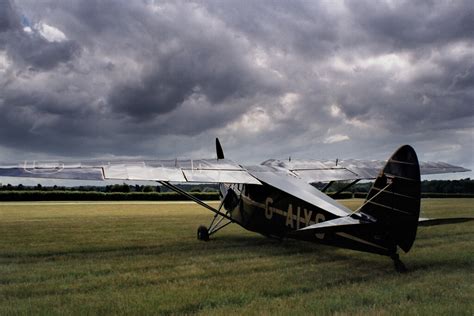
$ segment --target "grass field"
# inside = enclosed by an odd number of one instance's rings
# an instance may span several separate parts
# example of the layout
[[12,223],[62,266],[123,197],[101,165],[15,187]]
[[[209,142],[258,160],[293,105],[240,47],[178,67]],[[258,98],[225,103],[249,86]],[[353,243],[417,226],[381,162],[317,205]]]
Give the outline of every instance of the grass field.
[[[0,203],[0,315],[23,314],[195,314],[213,315],[232,314],[302,314],[443,315],[474,315],[474,223],[421,228],[411,252],[401,257],[410,272],[401,275],[394,272],[390,258],[291,240],[283,242],[270,240],[232,225],[216,234],[210,242],[199,242],[195,237],[198,224],[208,224],[212,214],[192,204],[135,203]],[[427,199],[422,202],[422,215],[427,217],[474,216],[474,199]],[[347,200],[344,204],[356,209],[362,200]]]

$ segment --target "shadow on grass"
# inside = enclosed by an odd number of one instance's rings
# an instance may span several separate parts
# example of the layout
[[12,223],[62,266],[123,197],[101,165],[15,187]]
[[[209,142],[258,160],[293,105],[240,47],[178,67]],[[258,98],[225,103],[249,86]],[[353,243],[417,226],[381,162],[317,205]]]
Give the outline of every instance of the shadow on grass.
[[[20,253],[14,252],[4,252],[0,253],[0,259],[15,259],[11,261],[19,261],[15,263],[26,264],[33,263],[36,261],[55,261],[60,258],[67,257],[77,257],[81,256],[85,258],[90,258],[99,255],[103,258],[103,255],[111,256],[118,256],[138,254],[145,254],[151,252],[158,255],[158,248],[151,246],[140,246],[127,246],[105,247],[89,248],[65,250],[61,250],[57,251],[49,250],[41,252]],[[164,250],[160,252],[165,252]]]
[[410,272],[429,271],[445,271],[443,272],[455,271],[457,272],[465,270],[467,275],[472,272],[472,260],[468,259],[464,260],[460,258],[445,258],[431,258],[422,262],[418,260],[410,264],[409,268]]
[[[90,247],[54,250],[23,252],[0,252],[0,260],[4,263],[27,264],[40,262],[55,261],[64,261],[72,259],[83,259],[88,260],[92,259],[143,256],[164,256],[169,255],[199,258],[206,258],[214,259],[225,264],[227,256],[232,260],[236,253],[248,252],[248,258],[257,257],[282,257],[297,256],[299,261],[305,261],[313,263],[324,263],[352,259],[349,255],[342,254],[335,248],[328,246],[294,240],[287,240],[281,241],[257,235],[253,236],[245,236],[223,235],[208,242],[192,241],[186,239],[166,242],[160,246],[146,245],[140,245],[106,246],[94,245]],[[359,264],[366,264],[365,261]]]
[[[380,268],[385,271],[393,269],[392,261],[387,257],[371,254],[362,253],[350,250],[342,250],[331,246],[290,239],[281,240],[271,239],[258,235],[241,236],[237,235],[223,235],[213,238],[209,242],[193,241],[187,239],[172,241],[168,241],[160,246],[146,245],[103,246],[97,245],[92,247],[57,251],[51,250],[36,252],[19,253],[15,252],[0,252],[0,260],[4,263],[27,264],[50,261],[64,261],[72,259],[104,259],[140,256],[161,256],[172,255],[180,257],[192,257],[198,260],[208,258],[222,264],[235,259],[237,254],[244,252],[248,254],[247,259],[264,257],[273,258],[279,258],[292,257],[295,264],[328,264],[338,262],[348,266],[352,270],[348,273],[364,272],[369,266],[375,269]],[[410,263],[410,255],[403,258],[410,271],[437,269],[465,268],[467,263],[433,258],[427,263]]]
[[[329,291],[334,288],[348,285],[375,282],[391,277],[406,277],[395,272],[391,260],[386,257],[347,250],[342,250],[329,246],[294,240],[279,241],[256,235],[239,236],[235,235],[221,235],[208,242],[192,241],[188,239],[169,241],[162,247],[134,245],[80,249],[73,249],[69,251],[51,251],[23,254],[6,253],[0,255],[1,259],[9,258],[18,263],[31,263],[47,261],[58,261],[120,258],[126,256],[132,260],[139,256],[171,256],[166,263],[157,258],[138,267],[124,265],[106,269],[81,272],[73,271],[70,277],[77,280],[87,277],[78,287],[65,286],[58,288],[38,288],[34,290],[18,291],[13,289],[4,293],[5,297],[14,298],[27,298],[54,295],[85,294],[102,290],[104,282],[90,282],[90,277],[110,275],[111,280],[115,280],[115,276],[124,273],[131,274],[133,277],[119,278],[120,287],[129,289],[144,287],[159,287],[170,284],[200,284],[204,282],[211,283],[233,275],[233,268],[226,265],[226,259],[235,264],[234,259],[239,256],[238,251],[247,254],[238,259],[243,261],[238,268],[238,274],[257,278],[268,274],[285,275],[294,266],[301,267],[294,271],[305,275],[310,282],[298,285],[296,281],[283,288],[265,290],[261,295],[267,298],[284,298],[320,290]],[[406,262],[409,269],[408,278],[411,272],[462,270],[470,271],[465,262],[438,258],[422,263],[418,262],[410,263],[407,255]],[[171,268],[176,265],[189,265],[190,261],[183,261],[188,257],[194,259],[192,264],[204,266],[203,270],[194,275],[164,274],[152,278],[143,277],[143,273],[160,274],[154,270],[165,267]],[[221,305],[219,302],[206,301],[205,305],[191,303],[181,307],[180,312],[187,313]],[[278,264],[271,265],[272,270],[268,271],[268,267],[253,263],[252,258],[271,258],[277,260]],[[233,298],[225,304],[240,306],[252,298]],[[52,274],[49,279],[62,280],[63,276]],[[210,267],[205,264],[214,260],[219,264]],[[12,279],[7,284],[18,283]],[[162,310],[165,314],[172,311]],[[24,281],[18,280],[19,284]]]

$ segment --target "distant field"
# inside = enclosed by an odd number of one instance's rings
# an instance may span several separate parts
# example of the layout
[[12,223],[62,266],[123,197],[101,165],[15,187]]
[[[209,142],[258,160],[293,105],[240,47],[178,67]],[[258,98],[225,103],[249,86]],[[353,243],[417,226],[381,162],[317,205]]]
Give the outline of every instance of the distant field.
[[[19,314],[199,314],[207,315],[240,314],[319,314],[474,315],[474,223],[421,228],[411,253],[400,256],[411,272],[400,275],[394,272],[391,260],[385,257],[290,240],[283,242],[268,239],[233,225],[217,233],[210,242],[199,242],[195,237],[198,224],[209,224],[212,214],[199,206],[182,203],[127,202],[119,203],[0,203],[0,315]],[[422,216],[434,217],[474,216],[474,201],[470,199],[424,199],[422,203]],[[344,204],[356,209],[362,200],[344,200]]]

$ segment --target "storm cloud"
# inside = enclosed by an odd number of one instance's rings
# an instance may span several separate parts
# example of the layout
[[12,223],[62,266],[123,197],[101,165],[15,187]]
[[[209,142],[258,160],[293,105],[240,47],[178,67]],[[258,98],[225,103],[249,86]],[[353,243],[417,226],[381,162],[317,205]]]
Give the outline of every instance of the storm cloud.
[[441,1],[343,1],[339,2],[275,1],[156,1],[0,0],[0,159],[7,160],[37,157],[56,157],[77,158],[107,156],[139,156],[169,158],[176,156],[213,156],[213,137],[220,137],[229,158],[247,162],[257,162],[271,157],[334,158],[385,158],[401,144],[411,143],[425,160],[442,160],[473,168],[474,105],[474,7],[470,1],[445,2]]

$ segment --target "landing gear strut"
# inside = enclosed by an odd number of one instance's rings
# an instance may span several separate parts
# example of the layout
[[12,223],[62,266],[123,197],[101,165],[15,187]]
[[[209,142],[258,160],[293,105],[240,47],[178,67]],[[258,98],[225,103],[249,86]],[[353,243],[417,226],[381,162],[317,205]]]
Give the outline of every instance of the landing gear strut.
[[395,270],[399,273],[404,273],[408,271],[404,264],[403,263],[400,259],[398,254],[396,253],[390,256],[394,263]]
[[[228,210],[234,208],[238,204],[240,200],[232,189],[227,190],[227,192],[220,204],[219,208],[217,209],[209,205],[195,197],[187,192],[176,186],[166,181],[159,181],[159,183],[172,190],[187,197],[191,200],[206,208],[215,213],[212,221],[208,228],[204,226],[200,226],[197,231],[197,236],[198,240],[208,241],[210,236],[226,226],[234,222],[232,218],[231,214]],[[221,211],[224,207],[225,213]]]
[[197,234],[197,239],[203,241],[209,241],[209,237],[221,229],[232,223],[232,220],[228,218],[230,218],[230,214],[228,212],[223,215],[227,216],[225,217],[220,214],[215,214],[215,215],[208,229],[207,227],[202,225],[198,227]]
[[[208,241],[210,236],[233,222],[229,209],[233,209],[239,202],[239,199],[233,190],[229,189],[220,204],[219,209],[215,210],[215,214],[208,228],[202,225],[198,227],[197,234],[197,240]],[[226,209],[225,213],[221,212],[222,208]]]

